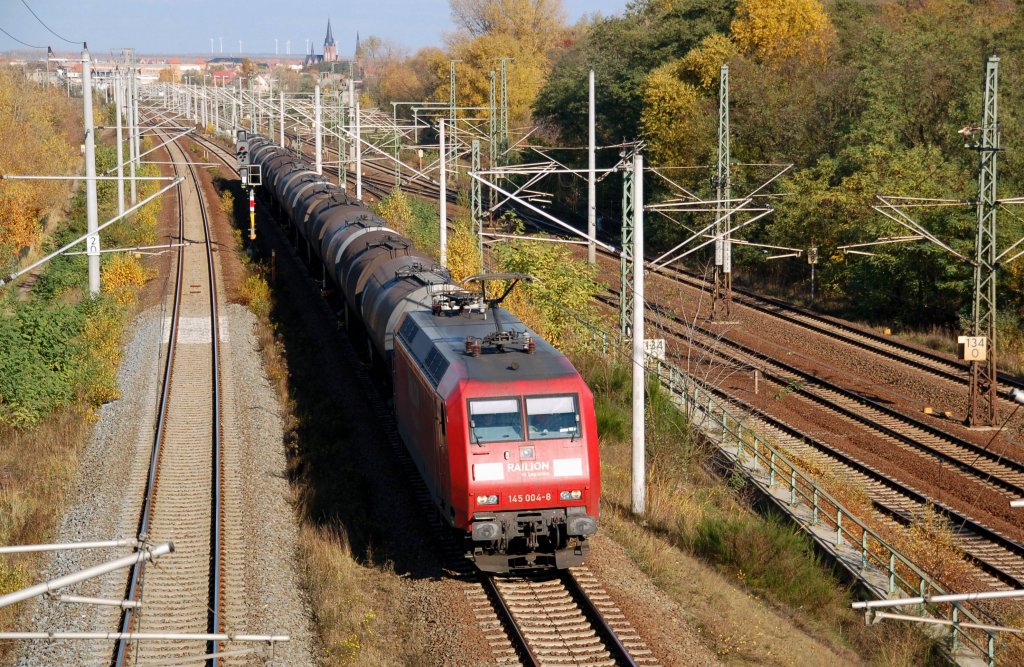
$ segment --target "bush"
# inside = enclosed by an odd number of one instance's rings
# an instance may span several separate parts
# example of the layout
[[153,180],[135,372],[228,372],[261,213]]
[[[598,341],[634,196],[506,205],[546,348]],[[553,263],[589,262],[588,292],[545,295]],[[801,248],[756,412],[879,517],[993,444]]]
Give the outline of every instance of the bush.
[[103,293],[111,295],[120,305],[130,305],[135,303],[135,291],[145,285],[146,277],[146,272],[140,261],[134,256],[127,253],[116,253],[111,259],[104,263],[101,272],[101,284]]
[[690,538],[692,551],[728,570],[743,584],[780,602],[795,608],[813,609],[831,604],[840,594],[833,579],[822,574],[825,567],[807,539],[796,533],[792,527],[772,513],[764,519],[748,516],[731,516],[713,513],[703,517],[696,525]]
[[241,293],[243,301],[256,316],[263,317],[269,315],[272,304],[269,285],[263,277],[257,274],[250,274],[243,282],[241,288]]

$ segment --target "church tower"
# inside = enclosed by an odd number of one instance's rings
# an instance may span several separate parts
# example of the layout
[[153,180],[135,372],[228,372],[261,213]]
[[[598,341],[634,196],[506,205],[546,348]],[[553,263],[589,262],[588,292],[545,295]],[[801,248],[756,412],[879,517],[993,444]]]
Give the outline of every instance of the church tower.
[[323,49],[323,62],[338,62],[338,57],[336,47],[332,32],[331,24],[329,18],[328,22],[327,31]]

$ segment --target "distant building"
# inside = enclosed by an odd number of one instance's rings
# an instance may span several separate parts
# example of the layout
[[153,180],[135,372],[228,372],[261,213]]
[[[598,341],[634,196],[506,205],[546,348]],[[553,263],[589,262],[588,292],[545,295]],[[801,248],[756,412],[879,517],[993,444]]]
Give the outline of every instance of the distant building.
[[304,63],[307,66],[328,63],[339,62],[336,45],[333,35],[330,20],[328,18],[327,30],[323,48],[323,55],[314,54],[311,46]]

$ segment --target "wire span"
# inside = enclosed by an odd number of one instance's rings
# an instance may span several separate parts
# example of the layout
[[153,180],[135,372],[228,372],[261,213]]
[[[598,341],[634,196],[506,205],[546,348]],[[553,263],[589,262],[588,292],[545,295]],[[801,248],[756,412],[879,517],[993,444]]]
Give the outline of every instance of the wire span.
[[[60,39],[73,45],[84,44],[84,41],[73,41],[66,38],[57,33],[44,22],[28,4],[25,0],[21,0],[23,5],[25,6],[36,19],[42,25],[52,34]],[[43,48],[41,47],[32,47],[35,48]]]

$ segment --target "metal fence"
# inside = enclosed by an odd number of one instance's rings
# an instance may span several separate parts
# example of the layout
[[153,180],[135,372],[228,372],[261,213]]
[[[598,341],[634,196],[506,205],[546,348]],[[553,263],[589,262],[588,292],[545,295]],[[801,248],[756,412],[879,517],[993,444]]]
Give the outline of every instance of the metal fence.
[[[775,446],[748,424],[753,421],[736,406],[718,397],[711,389],[689,374],[662,360],[647,357],[647,374],[655,376],[677,406],[701,434],[712,443],[766,496],[772,500],[873,595],[879,598],[943,595],[948,591],[848,509],[816,481],[806,474]],[[961,603],[955,603],[944,609],[919,607],[919,613],[945,618],[951,622],[946,645],[953,660],[995,666],[997,638],[995,632],[961,627],[961,623],[987,623],[978,616],[981,612]],[[619,336],[583,322],[590,333],[586,346],[607,356],[620,354],[629,359],[629,354]]]

